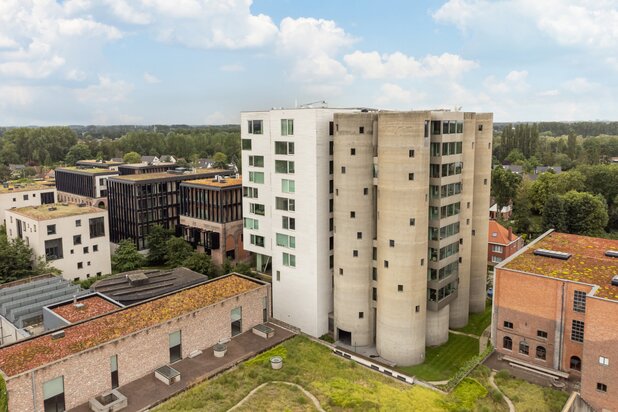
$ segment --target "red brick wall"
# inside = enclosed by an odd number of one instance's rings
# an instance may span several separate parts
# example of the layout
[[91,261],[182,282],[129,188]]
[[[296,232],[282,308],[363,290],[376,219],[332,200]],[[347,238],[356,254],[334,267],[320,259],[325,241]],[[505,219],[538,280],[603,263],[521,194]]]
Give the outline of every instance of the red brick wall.
[[159,367],[169,363],[169,334],[181,329],[182,341],[182,357],[187,357],[190,353],[213,345],[223,338],[231,337],[230,312],[235,307],[242,306],[242,324],[243,332],[263,322],[262,298],[267,296],[270,286],[265,285],[237,297],[231,298],[184,316],[64,359],[48,366],[7,379],[9,402],[9,411],[33,411],[32,386],[32,374],[34,374],[37,410],[43,410],[43,383],[60,376],[64,376],[65,406],[70,409],[111,388],[110,357],[118,354],[119,382],[122,386],[151,372]]

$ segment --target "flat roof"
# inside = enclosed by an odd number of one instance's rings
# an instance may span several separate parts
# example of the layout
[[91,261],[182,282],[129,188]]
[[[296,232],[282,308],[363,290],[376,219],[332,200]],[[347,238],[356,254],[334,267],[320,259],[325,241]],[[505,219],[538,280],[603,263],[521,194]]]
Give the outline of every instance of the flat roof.
[[141,330],[151,327],[260,287],[261,283],[233,274],[232,274],[156,299],[132,306],[63,328],[65,337],[53,339],[51,333],[17,342],[0,348],[0,369],[9,377],[37,368]]
[[69,167],[62,167],[54,169],[57,171],[65,171],[91,175],[96,175],[103,174],[107,175],[112,174],[116,175],[120,172],[112,170],[105,168],[88,168],[71,166]]
[[11,209],[7,211],[14,213],[40,221],[61,218],[69,216],[106,212],[105,210],[91,206],[85,205],[81,205],[70,203],[57,203],[53,204],[47,204]]
[[120,165],[124,168],[138,169],[149,168],[163,167],[168,166],[176,167],[177,163],[171,162],[147,163],[142,162],[138,163],[127,163]]
[[71,323],[75,323],[83,320],[92,318],[115,310],[121,307],[99,296],[90,296],[77,300],[77,303],[84,306],[77,306],[71,301],[62,304],[49,309]]
[[80,163],[84,164],[88,164],[105,165],[115,166],[124,164],[124,162],[119,162],[110,160],[108,161],[101,161],[94,159],[88,159],[84,160],[81,160],[75,163],[80,164]]
[[188,182],[184,182],[183,185],[188,186],[202,186],[218,188],[222,188],[236,186],[242,186],[242,178],[240,175],[238,178],[226,177],[223,178],[223,181],[218,181],[212,178],[206,179],[202,179],[192,180]]
[[34,191],[55,189],[55,186],[53,182],[44,182],[22,183],[17,183],[9,182],[8,187],[4,187],[3,185],[0,185],[0,194],[21,192],[28,191]]
[[[545,276],[595,285],[599,286],[593,296],[604,298],[618,300],[618,286],[611,286],[612,277],[618,274],[618,258],[605,256],[606,250],[618,250],[618,240],[614,240],[569,234],[552,232],[536,242],[525,247],[521,253],[505,263],[502,268],[516,270]],[[571,257],[567,260],[535,255],[535,249],[543,249],[571,254]]]
[[189,171],[186,173],[172,173],[168,172],[136,174],[115,176],[112,179],[116,181],[133,181],[158,180],[169,179],[180,180],[184,177],[203,174],[204,175],[214,175],[222,173],[231,173],[231,170],[200,168],[202,169],[197,169],[193,172]]

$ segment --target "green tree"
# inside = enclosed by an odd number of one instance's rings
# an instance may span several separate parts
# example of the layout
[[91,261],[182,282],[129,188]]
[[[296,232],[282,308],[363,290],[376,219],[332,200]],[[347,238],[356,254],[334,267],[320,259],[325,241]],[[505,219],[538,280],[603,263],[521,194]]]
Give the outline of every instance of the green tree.
[[543,209],[542,222],[543,230],[555,229],[557,231],[562,232],[566,231],[566,215],[564,201],[558,194],[551,194],[548,198]]
[[226,153],[218,152],[213,155],[213,157],[214,167],[223,169],[227,168],[227,155],[224,154]]
[[217,269],[215,265],[214,265],[210,256],[204,253],[194,252],[184,261],[183,266],[194,271],[205,275],[209,277],[215,277],[217,274]]
[[520,149],[516,148],[510,151],[507,156],[505,160],[512,164],[513,164],[525,161],[526,159]]
[[122,160],[126,163],[130,164],[141,163],[141,156],[139,153],[132,151],[134,152],[129,152],[124,155]]
[[115,271],[122,272],[134,270],[138,269],[144,265],[145,259],[143,255],[139,253],[133,241],[128,239],[125,239],[120,242],[118,247],[112,257],[112,265]]
[[575,160],[577,157],[578,146],[577,143],[577,138],[576,134],[572,131],[570,131],[567,138],[567,154],[568,156],[571,160]]
[[585,192],[570,191],[563,196],[566,219],[566,230],[570,233],[585,235],[599,235],[603,233],[604,229],[608,222],[608,211],[605,199],[600,195],[595,195]]
[[48,273],[59,273],[58,270],[50,268],[43,257],[36,258],[31,248],[21,239],[8,240],[4,226],[1,226],[0,235],[0,283],[4,283],[30,276]]
[[510,205],[517,192],[517,189],[522,180],[521,176],[499,166],[492,170],[492,184],[491,189],[492,195],[495,199],[499,210],[504,206]]
[[65,162],[69,165],[75,165],[77,161],[88,159],[92,159],[92,154],[89,146],[83,143],[78,143],[69,149],[65,158]]
[[4,164],[0,163],[0,181],[6,181],[10,179],[12,174],[10,169],[9,168],[9,167]]
[[221,275],[225,275],[230,273],[234,271],[234,268],[231,261],[229,259],[225,259],[221,267]]
[[177,267],[182,265],[185,261],[194,252],[190,244],[186,242],[183,238],[172,236],[166,243],[166,252],[165,256],[166,264],[171,267]]
[[151,226],[148,236],[146,238],[147,245],[149,249],[147,260],[149,265],[161,265],[165,263],[165,256],[167,252],[167,245],[166,243],[170,238],[172,234],[170,230],[166,229],[159,225]]
[[529,195],[531,183],[527,180],[524,180],[518,189],[513,204],[513,211],[512,218],[514,222],[513,229],[516,233],[527,234],[532,233],[532,203]]

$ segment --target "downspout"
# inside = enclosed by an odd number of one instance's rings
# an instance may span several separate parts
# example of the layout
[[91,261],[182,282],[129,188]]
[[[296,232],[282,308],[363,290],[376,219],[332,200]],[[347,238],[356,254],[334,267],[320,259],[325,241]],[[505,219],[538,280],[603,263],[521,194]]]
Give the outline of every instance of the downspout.
[[35,412],[37,411],[36,402],[36,394],[35,375],[35,371],[33,371],[31,372],[32,390],[33,410],[33,412]]

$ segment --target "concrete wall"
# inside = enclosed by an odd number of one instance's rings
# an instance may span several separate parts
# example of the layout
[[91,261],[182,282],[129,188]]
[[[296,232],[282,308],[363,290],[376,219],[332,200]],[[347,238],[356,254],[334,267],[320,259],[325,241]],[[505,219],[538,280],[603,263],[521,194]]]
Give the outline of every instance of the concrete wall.
[[92,198],[84,196],[76,195],[76,194],[58,191],[58,202],[65,203],[72,203],[79,204],[84,203],[94,207],[102,208],[103,209],[107,209],[108,205],[108,201],[107,197]]
[[19,208],[29,206],[36,206],[41,204],[41,193],[54,192],[54,199],[57,199],[57,192],[55,187],[49,187],[49,188],[33,190],[22,190],[24,191],[17,190],[9,191],[6,189],[0,188],[1,193],[0,194],[0,224],[6,225],[6,219],[5,212],[13,208]]

